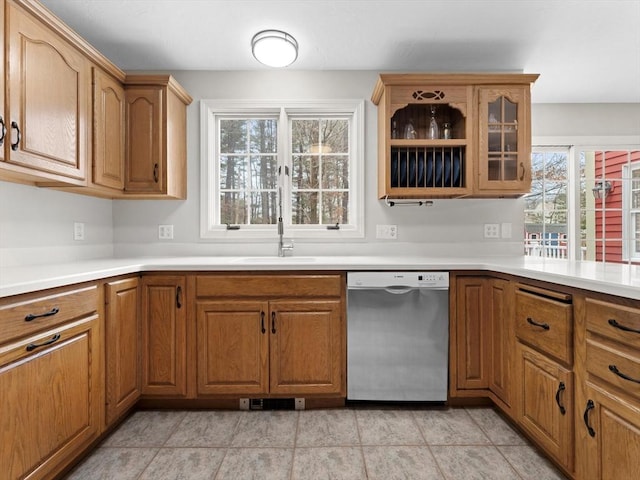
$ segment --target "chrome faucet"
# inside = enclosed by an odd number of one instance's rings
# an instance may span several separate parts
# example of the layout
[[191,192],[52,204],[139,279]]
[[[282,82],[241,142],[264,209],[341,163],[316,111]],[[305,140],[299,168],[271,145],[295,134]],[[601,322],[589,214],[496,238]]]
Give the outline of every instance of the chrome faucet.
[[284,234],[284,227],[282,215],[282,190],[283,189],[279,188],[279,206],[278,229],[279,242],[278,243],[278,257],[284,257],[287,251],[293,251],[293,241],[290,243],[285,243],[283,238]]

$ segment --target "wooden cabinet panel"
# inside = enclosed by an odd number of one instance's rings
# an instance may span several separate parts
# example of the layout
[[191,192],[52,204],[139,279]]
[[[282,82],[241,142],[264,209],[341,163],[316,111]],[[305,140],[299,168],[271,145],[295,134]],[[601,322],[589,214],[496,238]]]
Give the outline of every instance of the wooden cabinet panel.
[[9,141],[7,135],[8,129],[7,118],[5,110],[5,47],[5,24],[4,20],[5,16],[5,1],[3,0],[2,4],[0,7],[0,25],[2,25],[2,29],[0,31],[0,162],[3,162],[5,158],[5,143]]
[[93,173],[92,180],[94,184],[122,191],[124,187],[125,143],[125,96],[122,84],[95,66],[93,72]]
[[586,327],[588,331],[599,335],[614,342],[619,342],[640,351],[640,309],[590,298],[586,298]]
[[139,282],[137,277],[108,283],[106,287],[105,349],[106,363],[106,424],[108,425],[121,416],[137,401],[141,393],[141,364],[140,359],[141,325],[139,314]]
[[514,337],[509,307],[510,303],[509,297],[510,293],[508,280],[489,279],[489,310],[490,314],[489,319],[491,326],[491,342],[490,353],[491,363],[489,389],[509,407],[511,404],[512,381],[511,372],[513,365],[512,356]]
[[226,394],[260,394],[268,391],[268,361],[270,332],[267,318],[268,302],[244,301],[237,302],[203,301],[197,303],[197,395]]
[[127,127],[126,148],[127,167],[126,171],[125,188],[127,192],[142,192],[161,193],[165,179],[162,157],[164,153],[162,148],[163,136],[162,122],[163,118],[162,103],[162,91],[160,87],[154,88],[126,88],[126,123]]
[[43,24],[11,2],[7,2],[8,6],[7,12],[9,68],[7,79],[8,97],[9,103],[4,107],[8,112],[6,121],[10,122],[12,147],[8,150],[3,167],[20,174],[32,175],[37,179],[76,185],[86,185],[86,171],[89,155],[89,132],[91,79],[90,62],[80,52]]
[[573,394],[573,373],[541,354],[519,343],[518,351],[520,382],[518,418],[520,424],[540,445],[569,471],[573,470],[574,459]]
[[3,478],[14,479],[20,478],[37,479],[50,478],[94,439],[98,436],[102,422],[100,417],[102,400],[100,331],[98,316],[94,314],[88,317],[0,348],[0,403],[2,410],[0,417],[0,463],[3,469]]
[[341,363],[344,359],[342,338],[343,328],[341,317],[340,301],[310,301],[276,301],[270,302],[271,313],[270,380],[270,392],[276,394],[302,394],[340,393],[342,386],[342,367]]
[[143,277],[142,302],[142,352],[143,358],[142,395],[175,396],[179,397],[187,395],[187,354],[186,331],[186,310],[184,301],[185,280],[183,276],[147,276]]
[[487,305],[486,288],[488,280],[484,277],[458,277],[456,281],[456,309],[457,383],[457,389],[486,389],[489,385],[489,373],[490,367],[489,350],[485,347],[488,343],[486,338],[490,330],[489,326],[484,324],[487,314]]
[[520,340],[533,346],[567,365],[573,363],[573,313],[571,304],[562,302],[539,295],[535,295],[524,291],[516,291],[516,334]]
[[84,285],[76,287],[66,287],[40,292],[12,297],[0,300],[0,323],[2,327],[0,331],[0,344],[53,327],[95,311],[98,297],[96,285]]
[[586,433],[586,449],[583,456],[587,466],[584,472],[584,480],[616,480],[637,478],[640,470],[640,407],[637,403],[631,404],[592,384],[587,384],[586,394],[590,404],[581,406],[584,410],[579,428],[586,430],[591,427],[593,435]]

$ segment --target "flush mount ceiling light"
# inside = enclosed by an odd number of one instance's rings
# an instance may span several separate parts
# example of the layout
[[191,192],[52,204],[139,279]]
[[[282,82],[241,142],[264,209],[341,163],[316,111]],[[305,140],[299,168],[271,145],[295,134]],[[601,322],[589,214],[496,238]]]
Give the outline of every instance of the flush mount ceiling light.
[[253,56],[262,64],[273,67],[284,67],[290,65],[296,60],[298,53],[298,43],[293,37],[285,32],[277,30],[264,30],[256,34],[253,38],[251,43]]

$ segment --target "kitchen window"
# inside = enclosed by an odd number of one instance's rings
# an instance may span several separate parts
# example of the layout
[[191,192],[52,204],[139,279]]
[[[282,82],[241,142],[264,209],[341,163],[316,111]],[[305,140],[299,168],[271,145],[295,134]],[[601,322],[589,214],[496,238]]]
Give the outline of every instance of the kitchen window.
[[201,237],[234,241],[275,238],[278,219],[282,215],[286,237],[305,239],[339,240],[364,237],[363,214],[363,101],[284,102],[226,101],[204,100],[202,104],[202,186]]
[[595,148],[578,146],[534,147],[532,154],[532,192],[525,197],[525,255],[532,256],[616,263],[640,263],[640,150],[623,148]]

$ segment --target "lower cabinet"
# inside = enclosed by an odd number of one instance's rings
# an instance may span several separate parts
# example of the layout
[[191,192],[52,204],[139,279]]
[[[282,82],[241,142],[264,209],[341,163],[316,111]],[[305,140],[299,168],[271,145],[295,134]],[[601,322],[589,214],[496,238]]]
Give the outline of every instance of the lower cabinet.
[[573,388],[573,373],[540,353],[520,343],[517,348],[517,356],[519,363],[520,383],[518,417],[518,421],[522,428],[562,465],[569,471],[573,470],[574,429]]
[[0,403],[2,410],[0,417],[0,463],[2,470],[1,477],[7,479],[38,479],[51,478],[69,463],[93,440],[97,438],[103,424],[101,416],[103,396],[99,317],[95,313],[80,319],[28,337],[17,342],[0,347]]
[[142,283],[142,396],[186,397],[187,393],[187,323],[185,289],[186,278],[182,275],[150,275],[143,276]]
[[105,285],[105,360],[106,387],[105,394],[105,424],[109,425],[123,415],[136,403],[141,393],[141,357],[140,353],[141,335],[141,325],[139,313],[139,279],[137,277],[110,282]]
[[586,432],[583,436],[586,440],[585,448],[580,456],[584,458],[585,466],[583,474],[580,478],[587,480],[617,480],[638,478],[640,470],[640,407],[637,402],[629,402],[596,385],[587,384],[586,392],[588,400],[583,407],[581,428]]
[[[345,395],[346,381],[345,333],[343,287],[340,275],[286,276],[279,277],[269,276],[252,280],[251,288],[234,288],[245,284],[243,277],[203,276],[197,278],[196,321],[197,397],[222,395],[231,396],[272,396],[287,397],[312,395],[336,397]],[[227,297],[232,290],[236,296],[232,298]],[[329,290],[322,289],[328,281]]]

